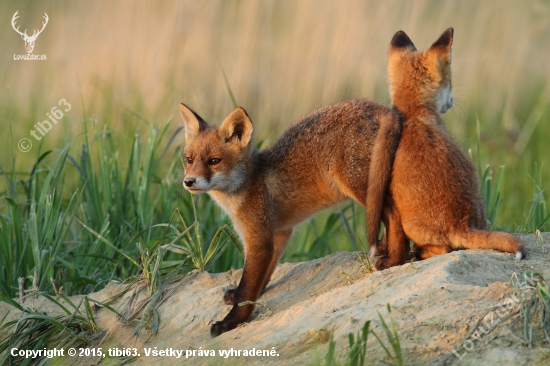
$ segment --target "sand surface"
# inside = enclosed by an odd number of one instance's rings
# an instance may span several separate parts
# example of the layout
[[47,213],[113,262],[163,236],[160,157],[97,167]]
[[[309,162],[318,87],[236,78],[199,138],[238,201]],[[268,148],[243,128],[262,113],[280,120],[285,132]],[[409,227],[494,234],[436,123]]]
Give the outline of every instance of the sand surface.
[[[258,301],[266,305],[270,310],[257,306],[251,319],[241,327],[213,339],[208,332],[213,321],[221,320],[231,308],[221,301],[225,290],[237,284],[241,274],[241,269],[217,275],[194,271],[179,282],[169,285],[164,292],[165,301],[157,308],[159,326],[157,335],[143,329],[137,338],[133,327],[125,325],[109,310],[102,308],[96,312],[97,325],[105,332],[100,339],[94,340],[94,347],[136,348],[140,356],[129,362],[136,365],[168,365],[172,364],[217,365],[234,364],[307,365],[325,357],[331,333],[336,341],[336,354],[343,357],[347,354],[349,332],[357,333],[367,320],[378,320],[378,311],[387,322],[395,321],[407,365],[550,365],[550,345],[539,331],[534,331],[534,342],[530,349],[524,344],[523,319],[517,311],[522,294],[514,285],[516,276],[521,279],[525,272],[534,270],[550,281],[550,232],[537,239],[534,235],[519,235],[526,247],[528,260],[515,261],[512,255],[493,251],[459,251],[369,274],[355,253],[336,253],[320,259],[301,263],[285,263],[278,267],[267,290]],[[369,336],[366,364],[377,365],[389,360],[374,336]],[[120,360],[94,357],[71,358],[56,361],[61,364],[94,365],[120,364]],[[44,310],[50,315],[58,311],[48,300],[34,296],[26,299],[23,305]],[[103,290],[88,296],[92,299],[104,301],[119,292],[125,286],[111,283]],[[130,290],[112,306],[121,312],[125,311],[134,291]],[[172,351],[174,355],[146,356],[145,350]],[[134,295],[133,309],[146,297],[143,290]],[[250,353],[259,351],[272,352],[272,356],[243,356],[244,352]],[[373,323],[373,329],[388,346],[387,339],[379,326]],[[484,327],[475,327],[479,317],[489,312]],[[475,333],[464,344],[468,350],[460,347],[473,328]],[[0,302],[0,320],[8,307]],[[176,358],[175,350],[183,351],[181,358]],[[225,359],[219,352],[232,351]],[[391,304],[392,314],[388,315],[387,304]],[[9,318],[18,316],[17,312],[11,311]],[[191,356],[186,359],[185,349]]]

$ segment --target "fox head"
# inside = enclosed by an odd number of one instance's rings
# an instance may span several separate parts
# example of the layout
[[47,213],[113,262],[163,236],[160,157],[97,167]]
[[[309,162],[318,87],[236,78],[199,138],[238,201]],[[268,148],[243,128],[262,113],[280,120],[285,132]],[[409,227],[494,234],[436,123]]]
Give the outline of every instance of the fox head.
[[227,193],[235,192],[243,183],[246,172],[246,165],[249,160],[253,150],[252,134],[253,130],[252,122],[243,108],[238,108],[228,115],[219,128],[207,124],[199,115],[182,103],[179,107],[184,123],[186,144],[184,150],[185,177],[183,181],[184,188],[194,194],[202,193],[213,189]]
[[390,44],[389,55],[389,78],[391,99],[394,106],[406,113],[413,109],[421,107],[426,107],[438,113],[445,113],[455,104],[452,96],[451,73],[451,60],[453,37],[453,28],[448,28],[430,48],[423,52],[419,52],[405,32],[400,31],[395,34]]

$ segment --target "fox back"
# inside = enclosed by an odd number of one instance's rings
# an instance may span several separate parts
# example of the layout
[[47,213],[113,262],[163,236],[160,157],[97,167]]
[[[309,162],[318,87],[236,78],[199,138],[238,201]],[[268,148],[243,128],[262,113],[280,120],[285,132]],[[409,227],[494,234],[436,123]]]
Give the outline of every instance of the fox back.
[[421,259],[459,249],[493,249],[513,253],[520,259],[524,255],[521,243],[508,233],[488,233],[489,223],[486,217],[485,205],[480,195],[479,178],[474,164],[450,136],[440,115],[448,111],[453,105],[451,78],[451,62],[453,29],[449,27],[427,51],[419,52],[406,34],[401,31],[396,33],[390,44],[389,59],[389,70],[390,92],[394,108],[399,112],[404,120],[402,136],[394,161],[390,193],[385,210],[384,220],[388,229],[388,258],[381,259],[376,265],[380,269],[403,263],[408,253],[408,238],[415,242],[416,256]]
[[228,214],[245,245],[245,262],[242,279],[237,289],[226,291],[224,302],[235,305],[224,320],[213,325],[210,333],[215,336],[232,329],[247,319],[254,305],[240,307],[235,304],[245,301],[255,301],[268,282],[292,234],[294,226],[318,211],[351,198],[365,207],[367,212],[367,236],[372,243],[377,239],[384,200],[391,176],[392,164],[401,132],[401,123],[396,113],[391,109],[363,99],[357,99],[338,103],[318,109],[292,125],[271,148],[258,151],[253,147],[253,124],[244,109],[238,108],[231,113],[218,128],[209,125],[196,113],[184,105],[180,105],[186,133],[184,186],[191,193],[207,192]]

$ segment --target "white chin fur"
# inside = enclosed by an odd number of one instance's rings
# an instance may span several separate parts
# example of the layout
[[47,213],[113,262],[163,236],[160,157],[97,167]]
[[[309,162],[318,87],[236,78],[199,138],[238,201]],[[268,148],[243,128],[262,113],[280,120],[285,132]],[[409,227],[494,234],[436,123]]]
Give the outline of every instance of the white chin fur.
[[453,107],[454,103],[450,86],[449,85],[445,87],[438,90],[438,93],[436,99],[436,103],[437,109],[441,114],[446,113],[449,109]]
[[523,253],[522,255],[521,251],[517,251],[519,252],[516,252],[515,257],[516,260],[520,260],[523,259]]
[[245,173],[245,169],[243,165],[237,163],[232,169],[229,175],[224,174],[219,172],[214,174],[211,179],[211,189],[215,189],[224,192],[228,193],[232,193],[236,191],[240,188],[244,181]]
[[454,101],[451,97],[450,99],[447,103],[447,104],[442,107],[442,109],[441,113],[445,113],[449,110],[454,106]]

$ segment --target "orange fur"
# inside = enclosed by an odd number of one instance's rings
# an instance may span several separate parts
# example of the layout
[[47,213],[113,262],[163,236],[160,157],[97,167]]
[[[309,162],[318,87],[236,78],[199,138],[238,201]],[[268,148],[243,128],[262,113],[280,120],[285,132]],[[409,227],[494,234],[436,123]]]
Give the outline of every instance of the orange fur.
[[294,226],[320,210],[351,198],[367,208],[367,233],[369,240],[377,241],[383,204],[391,175],[393,157],[399,141],[401,125],[396,113],[391,109],[366,100],[357,99],[342,102],[319,109],[292,125],[273,147],[260,151],[253,149],[253,126],[244,109],[238,108],[229,115],[219,128],[211,127],[194,112],[182,104],[180,109],[186,128],[185,164],[186,174],[183,185],[192,193],[207,192],[228,214],[245,245],[245,259],[242,279],[237,289],[226,292],[223,301],[234,306],[224,320],[213,325],[210,333],[215,336],[232,329],[247,319],[253,310],[253,305],[238,307],[238,302],[255,301],[267,284],[292,234]]
[[499,232],[488,232],[489,223],[486,217],[485,205],[480,195],[479,179],[474,164],[453,140],[447,131],[440,114],[445,112],[454,105],[451,93],[451,57],[453,29],[449,27],[427,51],[419,52],[404,32],[398,32],[392,40],[389,53],[389,76],[392,102],[395,109],[399,111],[404,122],[401,140],[395,156],[391,183],[384,210],[383,220],[388,227],[387,238],[387,256],[377,261],[376,268],[381,269],[404,263],[409,251],[409,238],[415,243],[416,255],[420,260],[459,249],[492,249],[516,254],[517,259],[525,257],[521,242],[510,234]]

